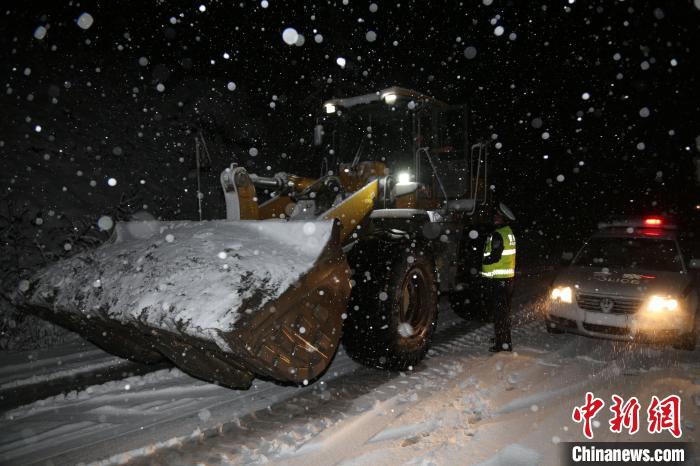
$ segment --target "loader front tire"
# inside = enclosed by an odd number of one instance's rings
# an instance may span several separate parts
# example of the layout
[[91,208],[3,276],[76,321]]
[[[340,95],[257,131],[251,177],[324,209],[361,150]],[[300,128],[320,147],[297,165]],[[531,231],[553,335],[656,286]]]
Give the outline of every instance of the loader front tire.
[[435,265],[431,255],[421,250],[398,247],[389,254],[371,254],[359,262],[372,264],[364,270],[355,267],[355,282],[344,326],[343,343],[347,353],[355,360],[367,366],[393,370],[404,370],[416,365],[427,353],[437,322],[437,294]]

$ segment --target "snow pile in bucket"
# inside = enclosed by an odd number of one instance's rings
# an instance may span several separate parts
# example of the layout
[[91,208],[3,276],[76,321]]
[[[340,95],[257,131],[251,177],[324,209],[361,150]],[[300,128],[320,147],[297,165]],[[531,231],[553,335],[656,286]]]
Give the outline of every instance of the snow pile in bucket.
[[20,290],[29,304],[51,309],[55,312],[80,314],[83,318],[106,318],[125,323],[135,323],[215,341],[225,351],[229,349],[219,336],[220,332],[230,331],[244,312],[253,313],[281,295],[312,267],[331,237],[333,222],[289,222],[271,220],[267,221],[148,222],[130,222],[117,224],[113,241],[91,250],[58,262],[38,273],[30,282],[20,283]]

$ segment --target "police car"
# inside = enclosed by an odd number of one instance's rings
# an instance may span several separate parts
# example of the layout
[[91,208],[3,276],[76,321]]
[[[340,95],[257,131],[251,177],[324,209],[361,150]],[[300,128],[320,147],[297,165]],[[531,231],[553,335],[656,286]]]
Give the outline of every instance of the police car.
[[696,317],[699,309],[698,272],[700,260],[685,257],[680,246],[676,225],[668,224],[661,217],[649,217],[637,221],[615,222],[599,225],[599,231],[592,236],[575,256],[570,264],[559,272],[551,287],[545,318],[549,333],[573,332],[585,335],[623,340],[643,339],[662,340],[680,349],[694,350],[696,340]]

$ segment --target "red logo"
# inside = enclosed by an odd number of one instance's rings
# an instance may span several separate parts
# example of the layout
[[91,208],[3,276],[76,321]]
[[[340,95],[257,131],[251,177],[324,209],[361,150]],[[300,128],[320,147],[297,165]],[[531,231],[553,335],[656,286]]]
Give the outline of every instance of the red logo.
[[680,410],[681,400],[679,396],[675,395],[670,395],[661,400],[656,396],[652,396],[651,402],[647,411],[648,419],[648,433],[660,433],[666,429],[676,438],[681,437],[682,433],[680,422]]
[[586,392],[586,401],[584,405],[575,407],[572,414],[573,421],[579,423],[583,422],[583,432],[585,437],[589,439],[593,439],[592,425],[592,420],[605,404],[603,400],[595,397],[592,392]]
[[[675,438],[680,438],[682,434],[680,409],[682,404],[679,395],[670,395],[661,400],[653,395],[647,409],[647,429],[650,434],[661,433],[668,430]],[[608,423],[611,433],[622,433],[625,428],[630,435],[636,434],[640,427],[639,416],[641,408],[639,400],[635,397],[631,397],[626,401],[620,396],[613,394],[610,409],[612,416]],[[595,417],[605,404],[603,400],[594,396],[592,392],[586,392],[585,403],[580,406],[575,406],[572,413],[572,420],[577,423],[583,423],[583,434],[588,439],[593,439],[592,423]]]
[[622,398],[617,395],[612,395],[613,404],[610,408],[613,414],[613,418],[609,422],[611,432],[617,433],[621,433],[623,427],[628,430],[629,434],[635,434],[639,429],[639,419],[640,403],[636,397],[632,397],[624,403]]

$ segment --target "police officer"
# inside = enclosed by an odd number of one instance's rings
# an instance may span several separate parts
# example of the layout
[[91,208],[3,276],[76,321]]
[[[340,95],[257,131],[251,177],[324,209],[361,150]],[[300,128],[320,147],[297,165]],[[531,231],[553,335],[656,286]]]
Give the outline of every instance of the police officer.
[[504,204],[500,203],[493,217],[494,231],[487,237],[484,249],[481,272],[488,310],[494,320],[495,332],[494,344],[489,350],[493,352],[506,351],[512,351],[510,308],[510,301],[515,273],[516,241],[513,233],[506,221],[513,222],[515,218],[511,211]]

